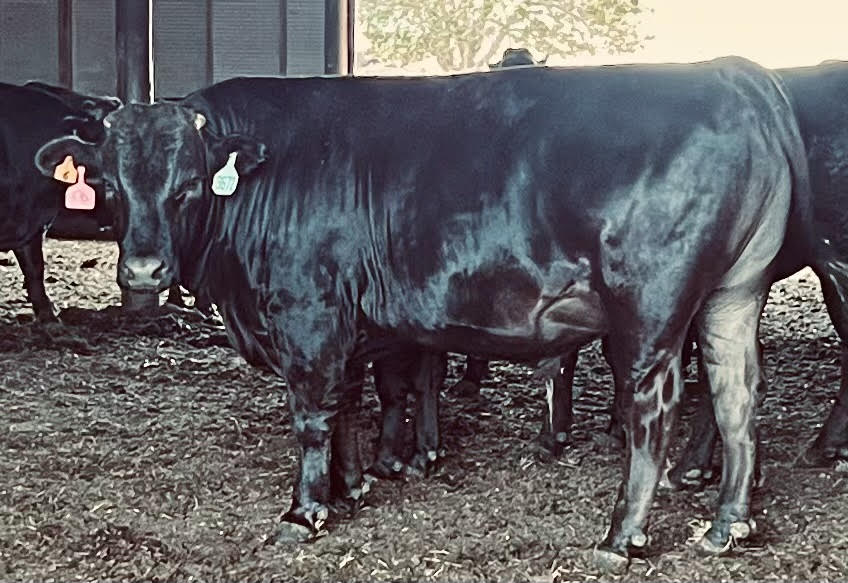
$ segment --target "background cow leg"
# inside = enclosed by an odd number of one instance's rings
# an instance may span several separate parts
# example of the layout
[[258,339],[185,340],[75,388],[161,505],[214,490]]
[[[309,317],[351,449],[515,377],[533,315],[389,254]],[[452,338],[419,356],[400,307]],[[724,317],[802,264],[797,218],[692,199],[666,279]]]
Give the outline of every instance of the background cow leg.
[[42,237],[37,236],[23,246],[13,250],[24,276],[24,286],[38,321],[57,321],[57,315],[52,304],[47,295],[44,284],[44,262],[42,248]]
[[333,510],[340,513],[351,514],[361,507],[364,495],[369,489],[369,483],[363,480],[363,476],[356,423],[360,413],[361,397],[365,374],[364,363],[349,367],[346,373],[346,385],[340,405],[340,410],[335,419],[331,442],[331,493]]
[[702,364],[711,392],[716,421],[723,441],[723,465],[717,517],[699,543],[700,551],[711,554],[720,554],[729,549],[733,540],[747,537],[756,526],[750,518],[750,496],[756,477],[756,463],[757,449],[755,419],[757,397],[765,393],[765,381],[761,366],[760,349],[757,338],[760,316],[767,297],[767,289],[731,289],[711,296],[698,317],[698,330]]
[[404,468],[403,456],[405,441],[405,427],[407,400],[411,387],[408,371],[411,359],[417,358],[416,352],[398,350],[374,363],[373,369],[376,389],[380,401],[382,421],[375,462],[368,468],[367,473],[380,478],[396,478],[402,475]]
[[450,390],[455,394],[466,397],[473,397],[479,395],[480,388],[482,381],[487,376],[489,362],[488,360],[476,358],[469,355],[466,358],[465,372],[463,378],[454,385]]
[[574,376],[578,358],[578,349],[561,356],[559,371],[546,381],[546,402],[547,408],[545,420],[539,438],[539,442],[546,451],[556,457],[560,456],[565,446],[568,442],[573,422],[573,409],[572,396]]
[[415,374],[416,415],[415,413],[416,443],[414,452],[409,464],[412,471],[427,474],[437,463],[441,444],[439,430],[439,395],[446,377],[447,361],[447,354],[427,351],[421,353]]
[[182,294],[181,286],[178,284],[174,284],[169,287],[167,296],[166,303],[172,305],[182,308],[186,307]]
[[[719,435],[711,396],[709,392],[699,395],[698,405],[693,418],[692,430],[679,462],[668,473],[668,483],[662,485],[678,488],[684,487],[702,489],[713,477],[713,454]],[[698,363],[699,384],[705,387],[709,385],[703,365],[699,356]],[[760,405],[766,393],[767,384],[764,380],[758,384],[757,404]],[[758,355],[761,371],[763,370],[764,358],[762,344],[758,342]],[[757,481],[755,485],[759,485],[760,468],[759,463],[756,468]],[[684,349],[684,365],[688,362]],[[687,338],[687,344],[691,347],[691,341]]]
[[[603,436],[598,436],[597,440],[611,449],[620,450],[625,447],[625,413],[629,404],[629,400],[625,388],[625,379],[619,376],[614,375],[614,389],[613,402],[610,411],[610,421]],[[602,339],[602,353],[606,361],[611,365],[612,361],[608,338]]]
[[712,460],[714,448],[719,435],[714,414],[711,396],[703,393],[700,398],[693,420],[690,436],[678,462],[668,473],[669,484],[661,484],[677,488],[686,487],[700,489],[712,478]]
[[839,460],[848,460],[848,266],[835,262],[831,262],[827,264],[825,273],[820,274],[820,280],[825,301],[831,320],[842,341],[841,354],[841,377],[840,388],[833,406],[823,426],[814,442],[799,460],[802,465],[820,467],[829,466]]
[[848,348],[844,343],[841,348],[841,377],[840,388],[832,408],[824,425],[820,431],[816,439],[800,460],[802,464],[819,467],[832,465],[835,461],[848,460]]

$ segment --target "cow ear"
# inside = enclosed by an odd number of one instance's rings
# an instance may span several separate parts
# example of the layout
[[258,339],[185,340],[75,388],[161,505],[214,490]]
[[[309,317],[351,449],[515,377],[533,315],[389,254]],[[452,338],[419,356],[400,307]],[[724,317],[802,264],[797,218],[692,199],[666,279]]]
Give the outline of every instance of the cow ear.
[[265,144],[248,136],[237,134],[233,134],[216,139],[212,145],[210,165],[212,174],[222,167],[227,161],[230,154],[234,152],[238,154],[235,165],[240,176],[247,176],[268,159],[268,150]]
[[67,136],[52,140],[41,147],[36,153],[34,162],[39,171],[46,176],[53,178],[58,166],[62,164],[68,156],[72,157],[74,166],[82,165],[90,169],[99,167],[99,152],[96,145],[82,140],[75,136]]

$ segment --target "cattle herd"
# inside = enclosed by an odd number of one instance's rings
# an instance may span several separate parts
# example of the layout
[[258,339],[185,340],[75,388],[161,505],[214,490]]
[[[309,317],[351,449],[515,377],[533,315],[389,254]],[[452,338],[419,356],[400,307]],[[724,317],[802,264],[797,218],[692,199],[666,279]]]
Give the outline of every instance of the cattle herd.
[[[771,72],[739,57],[694,64],[560,68],[536,66],[522,51],[511,51],[489,72],[425,78],[234,78],[177,99],[141,105],[79,94],[42,84],[0,85],[0,249],[14,251],[24,274],[26,290],[39,321],[57,318],[44,289],[41,238],[63,205],[92,205],[108,211],[119,246],[117,282],[126,291],[153,293],[180,284],[218,307],[233,346],[251,363],[269,367],[285,380],[300,460],[291,505],[275,536],[279,542],[312,540],[332,510],[352,512],[360,506],[372,478],[429,470],[439,458],[438,399],[449,351],[469,355],[463,390],[475,391],[491,358],[533,363],[548,380],[548,413],[542,440],[556,455],[568,440],[571,422],[571,385],[579,347],[600,338],[613,373],[615,401],[610,430],[625,446],[624,474],[606,534],[593,551],[600,567],[619,571],[649,541],[645,531],[658,482],[698,482],[709,469],[714,443],[721,436],[723,464],[716,514],[697,549],[720,555],[754,531],[750,501],[759,470],[755,412],[765,388],[757,329],[771,284],[809,265],[819,277],[829,315],[843,343],[848,334],[848,62]],[[696,417],[689,443],[671,473],[663,470],[694,339],[703,381],[711,395]],[[372,363],[383,419],[376,459],[363,469],[354,421],[368,361]],[[830,415],[802,462],[824,466],[848,455],[848,383],[843,383]],[[406,398],[415,395],[415,449],[409,460],[402,453]]]

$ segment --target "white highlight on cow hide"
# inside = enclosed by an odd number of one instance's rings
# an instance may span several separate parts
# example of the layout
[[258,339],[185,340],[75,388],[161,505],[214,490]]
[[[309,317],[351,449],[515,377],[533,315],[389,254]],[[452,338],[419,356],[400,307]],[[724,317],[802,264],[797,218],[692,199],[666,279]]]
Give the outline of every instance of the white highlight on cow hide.
[[546,398],[548,410],[548,416],[549,426],[552,431],[553,427],[554,403],[553,404],[554,388],[554,380],[549,378],[546,382]]

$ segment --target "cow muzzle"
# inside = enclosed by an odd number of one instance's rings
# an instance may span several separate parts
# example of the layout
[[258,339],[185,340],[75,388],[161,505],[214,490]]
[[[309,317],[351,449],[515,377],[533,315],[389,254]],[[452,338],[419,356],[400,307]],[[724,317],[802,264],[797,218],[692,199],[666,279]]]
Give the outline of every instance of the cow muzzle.
[[173,273],[170,267],[166,265],[164,261],[156,257],[129,257],[122,262],[118,269],[118,283],[120,287],[133,291],[146,292],[158,292],[164,290],[172,283]]

